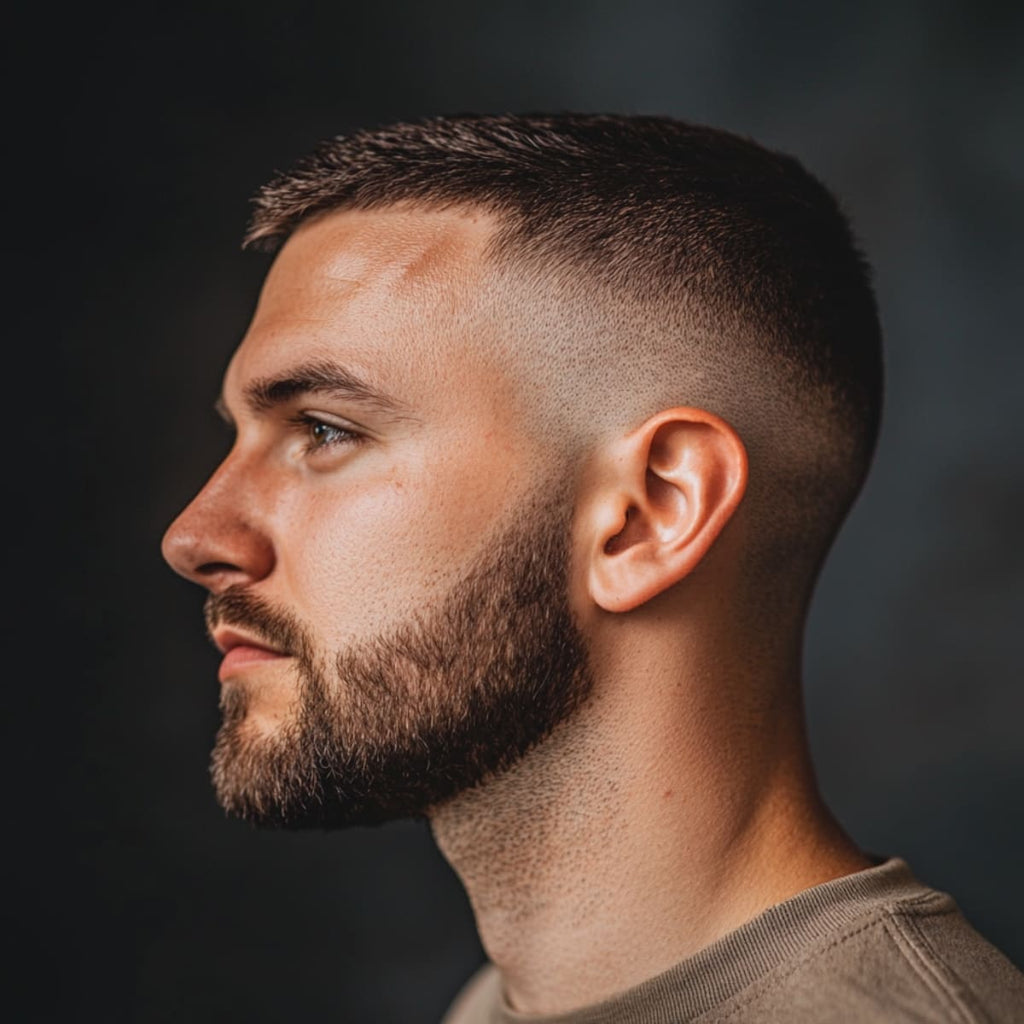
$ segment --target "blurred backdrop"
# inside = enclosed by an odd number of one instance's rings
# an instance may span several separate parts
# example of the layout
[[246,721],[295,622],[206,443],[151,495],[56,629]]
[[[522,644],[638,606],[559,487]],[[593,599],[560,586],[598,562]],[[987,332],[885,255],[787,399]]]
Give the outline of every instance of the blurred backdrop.
[[795,154],[839,194],[874,265],[887,342],[888,402],[877,465],[822,578],[809,630],[806,673],[811,735],[825,794],[864,849],[904,856],[924,882],[951,891],[976,926],[1024,964],[1024,777],[1021,612],[1024,605],[1024,354],[1020,327],[1024,81],[1024,26],[1019,5],[863,0],[855,4],[673,1],[336,3],[110,4],[66,10],[25,5],[9,27],[7,246],[19,278],[7,303],[9,419],[7,568],[25,624],[8,615],[8,812],[26,862],[10,879],[13,932],[27,963],[24,1020],[241,1021],[434,1022],[482,955],[462,891],[420,824],[306,837],[263,833],[224,819],[207,784],[206,763],[217,721],[216,654],[202,636],[200,591],[171,575],[159,558],[159,536],[227,449],[228,438],[211,409],[227,359],[245,330],[267,258],[238,251],[252,191],[323,137],[384,121],[444,112],[562,110],[663,113],[722,126]]

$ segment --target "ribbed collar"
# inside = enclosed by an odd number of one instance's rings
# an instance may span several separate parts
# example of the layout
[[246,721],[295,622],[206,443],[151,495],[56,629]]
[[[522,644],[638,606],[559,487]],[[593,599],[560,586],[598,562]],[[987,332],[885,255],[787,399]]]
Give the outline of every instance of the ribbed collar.
[[900,901],[940,895],[918,882],[902,858],[875,859],[877,865],[805,890],[770,909],[666,971],[606,1001],[568,1013],[549,1015],[524,1014],[511,1009],[503,998],[500,973],[492,968],[473,1001],[476,1006],[489,1006],[488,1024],[679,1024],[714,1008],[810,945],[879,910]]

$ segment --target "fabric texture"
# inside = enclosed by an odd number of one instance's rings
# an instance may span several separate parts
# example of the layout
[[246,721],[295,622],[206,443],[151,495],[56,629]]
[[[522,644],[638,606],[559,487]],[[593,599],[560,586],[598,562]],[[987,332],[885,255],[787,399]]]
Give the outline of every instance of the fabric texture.
[[505,1000],[499,971],[488,963],[467,982],[446,1015],[442,1024],[680,1024],[686,1020],[735,1024],[848,1024],[948,1022],[959,1024],[1024,1024],[1024,975],[968,923],[950,895],[922,885],[901,858],[891,857],[865,870],[811,888],[770,909],[672,968],[606,1001],[568,1013],[552,1015],[523,1014],[512,1009]]

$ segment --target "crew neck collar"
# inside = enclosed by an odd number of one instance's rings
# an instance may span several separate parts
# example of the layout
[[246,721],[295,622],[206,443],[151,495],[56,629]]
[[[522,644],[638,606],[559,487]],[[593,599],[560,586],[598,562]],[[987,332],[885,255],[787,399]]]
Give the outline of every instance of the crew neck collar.
[[677,1024],[712,1009],[808,946],[852,923],[896,902],[935,893],[921,884],[901,857],[874,857],[875,865],[803,891],[769,909],[673,967],[601,1003],[560,1014],[542,1015],[520,1013],[509,1006],[502,993],[500,972],[494,968],[483,982],[477,998],[491,1006],[491,1024]]

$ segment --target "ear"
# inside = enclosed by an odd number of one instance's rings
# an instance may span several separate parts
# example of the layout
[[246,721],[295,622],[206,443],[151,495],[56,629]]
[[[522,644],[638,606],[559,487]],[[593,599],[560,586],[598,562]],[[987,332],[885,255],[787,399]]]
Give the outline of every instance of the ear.
[[747,450],[729,423],[706,411],[683,406],[661,411],[615,445],[599,473],[593,511],[588,582],[591,598],[606,611],[623,612],[636,608],[692,572],[706,554],[737,507],[745,491],[748,473]]

